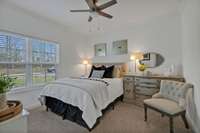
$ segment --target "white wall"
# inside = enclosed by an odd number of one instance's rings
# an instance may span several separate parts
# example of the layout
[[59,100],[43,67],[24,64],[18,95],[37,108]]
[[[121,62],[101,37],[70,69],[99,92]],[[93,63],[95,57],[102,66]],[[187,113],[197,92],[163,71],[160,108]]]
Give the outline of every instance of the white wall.
[[[165,60],[164,64],[157,68],[152,70],[155,73],[163,73],[163,69],[165,72],[166,68],[168,68],[173,64],[177,65],[179,67],[178,72],[179,70],[178,74],[182,74],[181,63],[182,65],[181,38],[181,28],[180,24],[181,19],[179,13],[174,13],[164,16],[156,17],[153,19],[145,22],[145,23],[138,25],[134,25],[134,23],[132,27],[125,28],[121,27],[121,30],[108,33],[104,33],[97,36],[94,36],[90,42],[91,45],[98,43],[103,43],[105,42],[112,46],[112,41],[123,39],[128,39],[129,52],[139,51],[148,52],[155,52],[159,53],[164,56]],[[129,60],[129,56],[121,56],[123,57],[109,55],[108,57],[104,58],[94,58],[95,63],[96,62],[109,61],[107,62],[117,61],[121,62],[122,60],[127,61]]]
[[195,111],[199,114],[194,114],[195,110],[190,116],[197,133],[199,133],[200,131],[200,83],[200,60],[199,62],[200,54],[200,1],[198,0],[185,0],[183,13],[182,18],[183,34],[182,39],[183,43],[183,63],[184,75],[189,82],[193,83],[195,87],[194,90],[195,101],[196,107],[192,107],[197,110]]
[[[70,28],[64,27],[47,19],[45,19],[41,17],[31,13],[18,8],[13,5],[0,1],[0,30],[4,30],[31,36],[36,37],[40,37],[38,38],[59,42],[60,44],[60,63],[58,66],[58,77],[60,78],[66,76],[79,76],[84,73],[84,66],[80,64],[81,62],[81,58],[85,58],[92,55],[90,55],[90,51],[88,47],[87,48],[88,41],[87,37],[81,34],[73,32]],[[33,90],[30,92],[26,92],[14,94],[10,94],[9,97],[13,99],[18,99],[22,101],[25,106],[25,107],[29,107],[37,102],[38,102],[36,96],[40,95],[38,90]]]
[[7,94],[7,98],[10,99],[15,100],[19,100],[23,103],[23,107],[27,109],[32,109],[36,107],[40,106],[40,103],[38,99],[42,88],[40,87],[36,87],[38,88],[32,88],[31,91],[29,87],[29,90],[25,90],[24,88],[23,92],[21,89],[19,92],[15,91],[11,91],[11,92]]
[[84,53],[89,53],[89,51],[86,44],[88,44],[87,39],[88,41],[87,37],[81,34],[73,32],[71,28],[60,26],[62,25],[52,22],[51,20],[45,19],[41,17],[19,8],[7,3],[4,3],[3,0],[0,4],[0,19],[1,17],[0,26],[0,30],[5,30],[35,37],[40,37],[38,38],[54,41],[60,43],[60,63],[58,66],[58,76],[60,77],[72,75],[77,75],[81,74],[80,69],[76,69],[78,68],[73,66],[81,63],[81,58],[87,57],[88,56]]

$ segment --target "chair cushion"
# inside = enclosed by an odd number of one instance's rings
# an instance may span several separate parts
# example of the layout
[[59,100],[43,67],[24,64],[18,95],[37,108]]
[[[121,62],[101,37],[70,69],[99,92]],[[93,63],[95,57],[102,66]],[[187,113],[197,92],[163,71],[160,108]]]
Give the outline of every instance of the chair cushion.
[[181,108],[178,104],[178,103],[171,100],[159,98],[154,98],[145,100],[144,99],[144,103],[151,107],[155,108],[161,111],[169,114],[172,115],[179,113],[185,110],[183,109],[185,108]]

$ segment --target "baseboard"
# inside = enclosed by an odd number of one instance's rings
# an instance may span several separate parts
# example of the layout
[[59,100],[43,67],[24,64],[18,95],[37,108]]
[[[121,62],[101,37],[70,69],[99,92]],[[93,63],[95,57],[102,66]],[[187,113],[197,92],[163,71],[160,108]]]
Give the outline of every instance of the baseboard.
[[41,104],[35,104],[30,106],[29,106],[24,109],[28,110],[31,110],[41,107]]
[[199,125],[200,123],[197,123],[193,120],[192,119],[188,113],[187,116],[187,120],[189,124],[192,129],[193,133],[200,133],[200,129]]

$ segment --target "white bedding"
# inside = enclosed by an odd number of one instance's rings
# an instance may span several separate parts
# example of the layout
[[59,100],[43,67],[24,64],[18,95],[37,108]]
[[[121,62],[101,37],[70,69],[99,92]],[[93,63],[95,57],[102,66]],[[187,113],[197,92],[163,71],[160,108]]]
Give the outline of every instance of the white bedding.
[[114,101],[115,99],[123,94],[123,80],[120,78],[104,78],[106,79],[102,79],[110,84],[108,87],[107,87],[109,95],[109,99],[107,105]]
[[53,97],[62,101],[66,103],[70,104],[74,106],[79,107],[79,109],[83,111],[82,117],[89,127],[90,128],[92,128],[96,122],[97,118],[101,116],[102,116],[102,109],[104,109],[112,102],[118,97],[123,94],[123,86],[122,79],[117,78],[111,79],[102,79],[105,81],[110,84],[108,86],[104,83],[99,81],[95,81],[84,79],[76,79],[66,78],[64,79],[58,80],[46,86],[45,86],[40,95],[43,99],[45,97],[43,96],[48,96]]

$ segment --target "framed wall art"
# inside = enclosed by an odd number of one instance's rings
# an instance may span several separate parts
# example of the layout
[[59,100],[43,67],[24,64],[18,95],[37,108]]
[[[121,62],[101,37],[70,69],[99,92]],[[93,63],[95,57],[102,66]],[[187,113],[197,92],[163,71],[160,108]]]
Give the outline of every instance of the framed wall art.
[[95,56],[106,56],[107,51],[106,44],[107,43],[101,43],[99,44],[95,44],[94,47],[95,52]]
[[112,44],[112,49],[111,52],[112,50],[112,55],[119,55],[128,54],[128,40],[120,40],[118,41],[114,41]]

